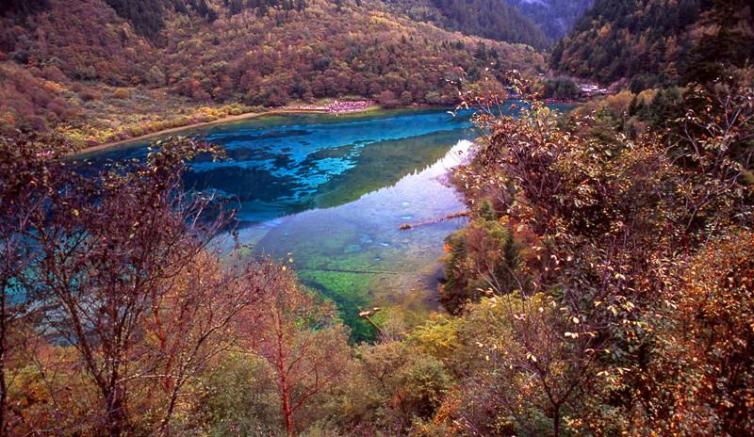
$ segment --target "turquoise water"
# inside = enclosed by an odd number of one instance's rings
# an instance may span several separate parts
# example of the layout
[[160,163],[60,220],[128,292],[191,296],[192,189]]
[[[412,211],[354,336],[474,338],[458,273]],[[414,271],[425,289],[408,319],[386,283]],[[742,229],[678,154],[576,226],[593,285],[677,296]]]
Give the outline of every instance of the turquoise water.
[[[214,191],[231,199],[238,210],[237,218],[242,225],[257,223],[309,209],[332,207],[358,199],[361,195],[395,183],[407,173],[437,161],[458,139],[474,137],[468,117],[455,117],[442,110],[407,111],[407,110],[340,116],[320,114],[275,116],[252,119],[181,132],[181,135],[196,136],[220,145],[226,150],[229,159],[218,162],[194,162],[185,180],[188,187]],[[134,143],[86,157],[95,160],[140,158],[146,155],[146,143]]]
[[[468,116],[454,116],[443,110],[401,111],[349,116],[317,115],[273,116],[225,124],[184,133],[199,136],[226,149],[228,159],[220,162],[195,162],[185,179],[187,186],[205,190],[213,190],[227,197],[231,207],[237,208],[239,241],[252,253],[266,255],[293,265],[303,283],[336,302],[345,321],[351,326],[354,340],[368,339],[374,335],[373,329],[357,317],[359,309],[374,306],[386,307],[377,318],[383,319],[396,312],[407,321],[423,318],[428,310],[437,307],[437,281],[444,237],[464,224],[462,219],[447,220],[402,231],[401,224],[429,222],[465,209],[458,193],[446,181],[447,171],[459,162],[475,135]],[[96,161],[107,159],[121,160],[144,157],[146,144],[133,144],[89,157]],[[220,236],[220,244],[230,244],[227,239]]]
[[[272,116],[225,124],[183,133],[202,137],[225,148],[229,158],[223,162],[194,162],[185,179],[187,186],[216,192],[227,197],[231,206],[237,209],[239,240],[254,254],[261,254],[292,263],[303,283],[336,302],[343,318],[351,327],[354,341],[374,337],[373,329],[357,316],[361,308],[379,306],[385,308],[376,317],[378,322],[394,315],[409,323],[423,319],[428,311],[438,307],[437,288],[445,237],[464,224],[464,219],[436,220],[465,209],[459,194],[447,182],[448,170],[461,161],[476,135],[467,115],[454,116],[443,110],[399,110],[348,116],[318,115]],[[95,160],[140,158],[146,154],[145,144],[133,144],[90,157]],[[400,225],[434,222],[401,231]],[[230,245],[228,236],[219,236],[218,243]]]

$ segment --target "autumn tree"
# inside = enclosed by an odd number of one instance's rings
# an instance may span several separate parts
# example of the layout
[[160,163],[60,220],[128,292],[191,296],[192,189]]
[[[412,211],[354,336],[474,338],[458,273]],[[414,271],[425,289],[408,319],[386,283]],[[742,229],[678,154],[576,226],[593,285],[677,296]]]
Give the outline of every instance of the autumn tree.
[[348,377],[336,388],[332,401],[337,407],[332,420],[340,430],[361,435],[384,433],[391,435],[414,435],[424,421],[431,421],[454,382],[451,372],[440,359],[424,351],[409,339],[399,340],[385,338],[374,344],[362,344],[355,348],[354,358],[346,368]]
[[[564,317],[555,300],[542,294],[523,298],[517,294],[489,297],[476,304],[469,305],[460,321],[444,328],[442,333],[451,328],[453,354],[443,359],[461,381],[454,390],[450,390],[438,412],[437,422],[452,429],[458,434],[503,435],[547,435],[573,431],[569,419],[588,402],[598,360],[598,351],[593,348],[597,340],[579,319]],[[424,337],[420,343],[422,348],[429,346],[428,337]],[[424,333],[438,326],[430,322]]]
[[512,229],[504,223],[500,223],[489,202],[481,202],[482,208],[488,208],[487,212],[480,212],[479,218],[475,220],[466,228],[450,235],[446,240],[445,246],[447,253],[446,257],[445,280],[441,290],[441,303],[451,312],[457,314],[461,312],[464,305],[470,301],[478,301],[485,293],[505,294],[516,288],[515,276],[519,266],[519,244],[514,241]]
[[[661,135],[649,132],[632,140],[606,125],[595,131],[600,114],[574,115],[569,125],[536,101],[516,119],[484,110],[477,119],[491,134],[481,140],[475,160],[459,173],[459,181],[476,205],[483,200],[490,202],[500,224],[507,224],[521,246],[518,269],[512,269],[505,285],[515,292],[492,300],[507,310],[497,315],[506,330],[504,343],[485,348],[482,333],[469,333],[469,344],[479,343],[486,360],[494,361],[498,348],[506,352],[495,378],[471,385],[469,396],[485,393],[480,387],[501,384],[500,393],[517,392],[512,386],[528,380],[526,400],[497,395],[490,402],[496,405],[517,405],[512,432],[528,428],[530,433],[560,433],[566,425],[572,432],[631,429],[630,417],[642,406],[647,363],[663,361],[665,352],[656,342],[667,326],[656,317],[659,301],[677,305],[679,283],[668,272],[680,275],[692,255],[708,240],[726,234],[732,228],[751,226],[751,190],[749,182],[752,152],[751,90],[743,81],[741,85],[722,84],[691,89],[685,97],[686,115],[669,123]],[[477,255],[463,264],[449,266],[471,276],[490,257]],[[489,208],[476,208],[468,231],[484,222]],[[468,419],[469,428],[492,419],[486,415],[490,405],[479,408],[480,415]],[[670,426],[674,418],[650,412],[650,416]],[[503,251],[501,242],[489,246]],[[544,417],[551,423],[542,429]],[[519,303],[511,304],[512,294]]]
[[267,264],[265,277],[273,278],[255,308],[248,312],[239,329],[248,334],[246,344],[250,353],[265,360],[273,371],[284,427],[288,435],[295,435],[303,430],[307,411],[316,408],[317,399],[340,381],[344,374],[349,356],[347,333],[335,316],[334,306],[320,301],[309,291],[301,288],[292,272],[285,267]]
[[30,325],[38,309],[30,302],[24,286],[35,279],[30,270],[36,257],[35,249],[29,242],[27,231],[43,218],[48,194],[64,174],[63,166],[49,163],[60,159],[71,149],[70,145],[59,142],[49,143],[44,138],[18,137],[1,137],[0,142],[0,226],[0,303],[0,434],[7,435],[12,426],[8,424],[14,420],[9,416],[8,398],[10,365],[14,360],[14,353],[23,345],[18,343],[18,332],[22,325]]
[[[144,163],[118,165],[92,175],[83,163],[69,162],[56,152],[38,148],[12,155],[16,178],[27,178],[26,194],[20,194],[16,179],[4,179],[4,195],[16,193],[12,211],[16,215],[14,239],[10,239],[15,257],[4,265],[12,282],[9,289],[41,316],[37,326],[49,339],[76,351],[80,368],[93,389],[99,405],[92,405],[87,426],[93,431],[117,435],[136,431],[170,433],[170,423],[183,385],[226,345],[227,329],[232,319],[252,302],[263,286],[251,265],[222,267],[207,246],[210,237],[225,223],[224,215],[209,196],[183,191],[180,177],[186,161],[200,154],[218,154],[215,148],[183,138],[159,144]],[[11,147],[26,151],[24,143],[14,143]],[[8,292],[8,277],[4,274],[4,292]],[[44,380],[48,374],[40,369],[39,376]],[[18,279],[19,267],[26,275]]]
[[674,285],[666,295],[665,304],[659,305],[651,320],[658,329],[655,357],[646,367],[641,384],[633,387],[639,400],[632,415],[635,429],[651,427],[659,432],[689,435],[746,435],[754,432],[754,425],[750,412],[754,396],[752,389],[754,366],[752,350],[754,346],[754,332],[750,322],[754,311],[752,295],[752,250],[754,243],[750,230],[736,229],[706,243],[689,262],[668,273],[668,281]]

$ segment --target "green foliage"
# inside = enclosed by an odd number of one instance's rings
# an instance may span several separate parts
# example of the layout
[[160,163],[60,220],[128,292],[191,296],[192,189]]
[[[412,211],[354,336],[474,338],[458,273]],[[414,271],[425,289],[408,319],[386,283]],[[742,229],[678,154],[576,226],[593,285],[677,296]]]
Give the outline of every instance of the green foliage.
[[583,362],[573,354],[583,354],[576,342],[564,342],[557,346],[556,331],[564,326],[564,319],[552,298],[542,294],[523,297],[517,294],[482,299],[479,303],[469,306],[458,328],[458,345],[453,370],[463,378],[448,413],[450,420],[461,424],[461,429],[478,429],[482,434],[497,435],[548,435],[553,433],[553,406],[564,409],[559,414],[567,415],[572,406],[578,404],[580,400],[569,400],[570,406],[552,404],[559,402],[583,370]]
[[196,410],[192,412],[191,426],[197,426],[209,435],[222,436],[230,434],[243,435],[267,435],[281,432],[283,423],[280,413],[279,399],[274,389],[275,383],[273,372],[266,363],[253,355],[247,354],[232,353],[222,356],[220,363],[216,366],[196,384],[195,392],[198,399],[195,405]]
[[459,327],[463,322],[461,318],[445,317],[437,317],[415,328],[411,333],[408,339],[410,345],[417,348],[427,354],[441,360],[446,363],[451,361],[457,352],[458,342],[458,333]]
[[659,89],[654,97],[648,104],[643,101],[639,101],[637,97],[634,98],[629,109],[628,115],[637,117],[642,121],[649,123],[652,127],[661,128],[682,116],[683,101],[681,91],[677,88]]
[[528,44],[538,48],[543,48],[547,46],[549,41],[542,31],[526,17],[520,14],[517,10],[504,2],[488,0],[461,1],[457,0],[432,0],[441,13],[450,28],[472,34],[503,41]]
[[431,356],[412,349],[407,343],[396,341],[389,341],[371,346],[363,345],[357,349],[357,366],[350,378],[351,382],[343,393],[344,408],[338,421],[344,429],[353,429],[358,426],[393,435],[404,435],[417,419],[430,419],[441,403],[445,393],[452,386],[453,378],[441,361]]
[[449,236],[446,240],[446,249],[448,253],[446,257],[445,281],[442,287],[441,302],[452,313],[459,314],[467,302],[476,301],[487,293],[503,294],[520,287],[513,278],[518,266],[518,247],[509,228],[495,219],[490,210],[483,208],[479,219],[473,220],[468,227]]
[[581,91],[577,84],[573,80],[566,78],[556,78],[558,79],[548,80],[545,82],[544,95],[545,98],[550,98],[566,100],[574,99],[580,96]]

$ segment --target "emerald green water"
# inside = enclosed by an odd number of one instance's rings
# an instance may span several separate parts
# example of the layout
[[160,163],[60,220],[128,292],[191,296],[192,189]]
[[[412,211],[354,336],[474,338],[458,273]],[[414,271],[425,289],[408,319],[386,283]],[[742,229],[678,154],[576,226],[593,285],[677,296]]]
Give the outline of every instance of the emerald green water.
[[[292,263],[303,283],[335,302],[345,322],[351,327],[354,341],[374,337],[373,328],[357,317],[360,309],[377,306],[385,308],[376,318],[378,322],[397,312],[408,324],[422,319],[428,311],[438,307],[437,289],[444,238],[463,224],[463,219],[445,220],[405,230],[399,229],[402,224],[430,222],[465,209],[458,192],[446,182],[448,170],[460,162],[475,136],[468,116],[453,116],[443,110],[402,110],[352,116],[306,115],[268,117],[226,124],[186,133],[201,136],[226,148],[229,159],[221,162],[194,162],[185,179],[187,186],[206,190],[213,190],[229,199],[229,203],[238,210],[238,236],[249,252]],[[90,159],[128,159],[145,156],[145,144],[135,144],[98,154]],[[218,243],[229,245],[230,236],[219,236]]]

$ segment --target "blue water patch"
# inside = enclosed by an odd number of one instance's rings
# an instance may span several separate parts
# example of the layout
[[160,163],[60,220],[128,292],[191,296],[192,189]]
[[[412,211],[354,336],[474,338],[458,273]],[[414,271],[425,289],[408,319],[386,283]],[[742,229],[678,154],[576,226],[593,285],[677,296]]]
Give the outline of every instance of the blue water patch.
[[[185,180],[188,187],[203,190],[214,190],[237,200],[238,220],[243,224],[254,224],[274,217],[302,211],[317,206],[317,199],[333,191],[341,192],[344,188],[332,182],[349,173],[363,171],[361,156],[366,148],[385,148],[387,153],[395,154],[395,146],[393,142],[445,132],[454,134],[443,147],[450,147],[457,139],[469,137],[470,122],[468,113],[453,117],[444,110],[415,110],[382,111],[370,116],[299,115],[263,117],[184,132],[222,146],[226,150],[227,159],[217,162],[202,160],[192,163]],[[146,153],[145,144],[134,144],[89,157],[94,160],[143,158]],[[394,182],[395,176],[405,172],[405,166],[399,164],[387,180],[385,171],[375,172],[375,177]],[[379,188],[381,181],[373,180],[369,188]],[[431,164],[431,161],[415,162],[414,167]]]

